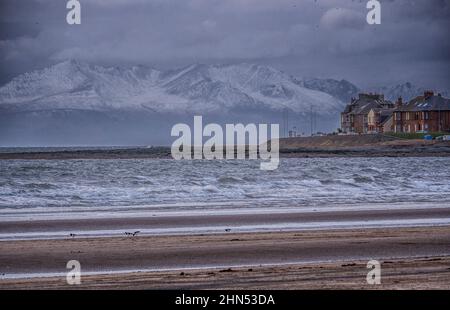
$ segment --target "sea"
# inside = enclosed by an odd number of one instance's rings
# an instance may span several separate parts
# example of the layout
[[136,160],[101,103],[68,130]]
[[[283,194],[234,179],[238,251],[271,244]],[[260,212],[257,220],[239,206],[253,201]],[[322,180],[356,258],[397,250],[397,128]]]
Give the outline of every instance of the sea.
[[[332,206],[350,208],[357,205],[390,204],[450,203],[450,157],[382,157],[374,158],[352,157],[337,157],[332,158],[282,158],[278,169],[273,171],[261,171],[259,160],[202,160],[136,159],[6,160],[0,160],[0,219],[40,216],[45,217],[69,217],[73,214],[112,215],[117,212],[130,212],[153,211],[186,213],[205,210],[212,212],[224,209],[248,212],[258,209],[286,209],[305,208],[318,209]],[[12,149],[0,149],[4,153]]]

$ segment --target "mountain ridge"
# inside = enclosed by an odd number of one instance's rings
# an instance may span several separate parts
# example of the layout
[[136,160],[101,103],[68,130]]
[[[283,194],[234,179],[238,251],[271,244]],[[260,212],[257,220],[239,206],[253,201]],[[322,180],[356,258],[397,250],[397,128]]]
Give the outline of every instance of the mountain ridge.
[[342,102],[329,94],[297,84],[294,78],[281,71],[265,66],[252,64],[224,65],[213,65],[195,64],[175,70],[161,71],[145,66],[125,68],[96,66],[73,60],[69,60],[44,69],[22,74],[0,88],[0,104],[26,104],[32,102],[34,106],[65,108],[104,109],[126,108],[137,109],[148,107],[160,112],[191,111],[200,112],[204,111],[209,112],[227,109],[237,106],[264,106],[270,109],[279,110],[286,108],[296,112],[301,112],[313,106],[315,110],[325,113],[339,110],[342,106]]
[[396,84],[395,85],[376,87],[370,88],[371,91],[384,94],[386,99],[392,101],[396,101],[400,96],[403,101],[407,102],[413,99],[418,96],[423,95],[424,92],[430,90],[440,94],[446,97],[449,97],[450,92],[446,90],[439,89],[427,88],[422,86],[418,86],[410,82],[406,82],[402,83]]

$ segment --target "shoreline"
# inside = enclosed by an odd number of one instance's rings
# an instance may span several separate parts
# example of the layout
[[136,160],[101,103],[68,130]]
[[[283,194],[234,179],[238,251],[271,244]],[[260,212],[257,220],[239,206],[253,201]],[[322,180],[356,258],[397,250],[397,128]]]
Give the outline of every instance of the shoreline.
[[[427,141],[410,141],[398,140],[396,144],[367,145],[353,146],[339,146],[335,147],[318,145],[314,146],[291,145],[286,147],[280,146],[279,153],[280,158],[305,158],[362,157],[450,157],[450,142],[446,141],[440,142],[427,143]],[[71,150],[61,147],[62,151],[55,147],[48,151],[37,150],[2,152],[0,152],[0,160],[85,160],[115,159],[119,160],[126,159],[164,159],[173,160],[170,147],[155,147],[151,148],[143,147],[119,148],[105,149],[92,147],[87,149]]]
[[[450,226],[442,227],[424,227],[281,232],[259,233],[237,233],[210,235],[113,237],[105,238],[86,238],[62,240],[1,241],[0,262],[1,270],[0,289],[21,288],[92,288],[141,288],[145,289],[212,288],[264,288],[269,289],[292,288],[386,288],[386,286],[368,286],[365,282],[367,260],[376,259],[382,263],[383,282],[396,288],[450,288]],[[62,275],[66,272],[65,265],[69,259],[78,259],[85,273],[81,286],[70,286],[65,283],[65,276],[51,277],[41,277],[39,273],[51,275],[52,271]],[[14,278],[14,274],[38,275],[32,278],[22,277]]]
[[[432,157],[450,157],[450,148],[443,150],[427,150],[423,151],[411,150],[389,150],[385,151],[359,150],[309,150],[305,151],[287,150],[280,150],[279,157],[283,159],[296,158],[345,158],[349,157],[356,158],[370,158],[391,157],[395,158],[402,157],[416,157],[421,158]],[[53,152],[51,153],[0,153],[0,161],[13,160],[174,160],[170,154],[162,156],[158,155],[142,155],[130,154],[120,155],[102,154],[98,155],[90,154],[62,154]]]
[[425,226],[436,227],[450,225],[450,203],[430,203],[419,205],[402,204],[398,205],[383,204],[377,205],[366,204],[365,208],[354,206],[337,206],[301,208],[286,208],[281,210],[269,209],[242,210],[209,210],[198,211],[193,213],[162,211],[136,211],[111,213],[98,217],[86,215],[80,216],[71,213],[50,219],[38,214],[12,214],[0,216],[0,241],[19,240],[48,240],[55,239],[99,237],[103,238],[124,236],[133,234],[141,236],[188,235],[231,233],[250,233],[284,231],[323,231],[335,229],[341,230],[397,227],[416,227]]

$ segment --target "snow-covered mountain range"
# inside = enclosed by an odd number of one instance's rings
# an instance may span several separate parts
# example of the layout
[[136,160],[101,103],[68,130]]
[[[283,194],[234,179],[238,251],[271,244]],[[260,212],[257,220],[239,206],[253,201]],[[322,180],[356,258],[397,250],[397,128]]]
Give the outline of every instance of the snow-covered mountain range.
[[[311,107],[318,113],[330,114],[340,110],[342,106],[361,91],[357,86],[345,80],[323,79],[298,79],[273,68],[254,64],[216,65],[195,64],[175,70],[161,71],[142,66],[136,66],[128,68],[96,66],[73,60],[68,60],[44,69],[22,74],[0,88],[0,107],[7,107],[20,110],[59,109],[99,110],[120,109],[145,109],[156,112],[195,112],[199,113],[222,112],[238,107],[265,108],[276,110],[288,109],[298,113],[310,111]],[[426,89],[407,82],[393,86],[374,87],[367,90],[372,92],[383,93],[388,100],[395,100],[399,97],[409,100],[423,93]],[[447,96],[449,91],[440,91],[442,95]]]
[[107,68],[74,61],[66,61],[48,68],[18,76],[9,83],[0,88],[0,104],[20,109],[75,109],[98,110],[121,109],[146,109],[156,112],[168,112],[183,113],[187,111],[200,113],[225,112],[234,108],[266,108],[276,110],[287,108],[295,112],[309,111],[311,106],[320,113],[334,113],[342,107],[342,102],[324,92],[304,87],[289,75],[269,67],[249,64],[229,65],[211,65],[195,64],[180,69],[163,72],[145,67],[117,68]]
[[[54,65],[44,69],[22,74],[0,88],[0,145],[106,145],[169,144],[173,139],[170,135],[172,125],[180,122],[189,123],[195,115],[203,115],[206,122],[229,123],[279,123],[282,134],[295,127],[298,133],[308,133],[312,130],[330,132],[339,127],[340,113],[344,107],[360,90],[347,80],[319,79],[301,79],[267,66],[251,64],[216,65],[195,64],[173,70],[162,71],[143,66],[127,67],[105,67],[69,60]],[[387,87],[370,90],[384,93],[388,99],[393,100],[400,96],[407,100],[423,93],[423,89],[407,83],[394,87]]]

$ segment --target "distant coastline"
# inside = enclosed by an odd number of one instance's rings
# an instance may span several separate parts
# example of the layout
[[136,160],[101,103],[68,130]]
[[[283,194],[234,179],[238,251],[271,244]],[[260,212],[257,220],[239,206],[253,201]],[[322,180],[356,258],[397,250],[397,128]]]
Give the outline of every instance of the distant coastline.
[[[280,139],[280,157],[287,158],[330,157],[450,157],[450,141],[427,141],[419,139],[402,139],[385,135],[367,134],[369,135],[335,135],[306,137],[284,138]],[[164,146],[150,147],[140,146],[130,147],[118,146],[116,147],[50,147],[46,148],[38,147],[23,148],[17,147],[0,148],[0,160],[20,159],[29,160],[40,159],[45,160],[62,159],[171,159],[171,148]]]

